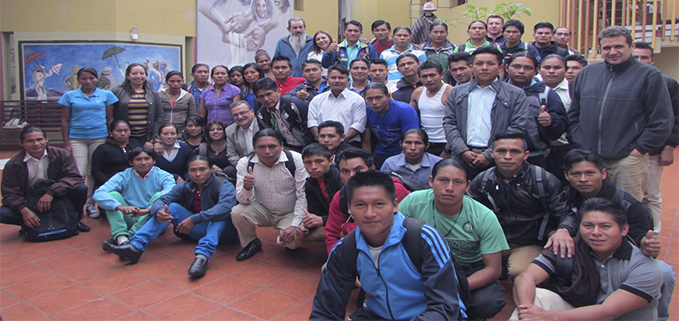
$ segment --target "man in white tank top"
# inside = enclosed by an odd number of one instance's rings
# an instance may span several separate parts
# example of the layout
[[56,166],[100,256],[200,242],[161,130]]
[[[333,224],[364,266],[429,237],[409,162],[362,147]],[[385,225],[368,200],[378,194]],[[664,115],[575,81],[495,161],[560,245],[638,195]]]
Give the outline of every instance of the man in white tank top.
[[442,124],[443,119],[445,112],[445,102],[453,87],[442,81],[444,76],[443,68],[437,61],[431,60],[427,60],[420,65],[418,70],[420,78],[424,86],[417,88],[413,93],[410,101],[410,105],[417,110],[420,117],[421,128],[426,132],[429,137],[430,145],[426,152],[446,158],[451,156],[443,151],[446,149],[446,139]]

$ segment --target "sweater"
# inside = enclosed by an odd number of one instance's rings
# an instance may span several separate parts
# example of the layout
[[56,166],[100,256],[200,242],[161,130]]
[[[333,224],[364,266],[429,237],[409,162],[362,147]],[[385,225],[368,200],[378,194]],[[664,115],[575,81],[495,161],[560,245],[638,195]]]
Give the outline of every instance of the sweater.
[[135,206],[143,209],[150,207],[150,201],[154,194],[158,192],[163,195],[170,191],[175,186],[175,181],[172,175],[157,167],[153,167],[144,180],[140,179],[134,168],[129,168],[115,175],[94,192],[92,199],[102,208],[106,210],[113,210],[121,204],[109,196],[109,192],[117,192],[121,194],[125,200],[128,206]]

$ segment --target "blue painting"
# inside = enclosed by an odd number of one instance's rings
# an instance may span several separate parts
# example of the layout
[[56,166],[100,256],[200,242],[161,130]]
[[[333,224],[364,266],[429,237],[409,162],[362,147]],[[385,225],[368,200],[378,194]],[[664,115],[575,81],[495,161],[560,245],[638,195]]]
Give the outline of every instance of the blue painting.
[[79,89],[76,74],[80,68],[87,66],[95,68],[99,74],[97,86],[103,89],[109,90],[118,86],[125,78],[125,68],[132,63],[143,63],[148,69],[148,80],[154,91],[165,87],[164,78],[168,71],[175,70],[182,71],[182,46],[170,44],[105,41],[19,41],[20,73],[21,98],[25,100],[58,100],[66,91]]

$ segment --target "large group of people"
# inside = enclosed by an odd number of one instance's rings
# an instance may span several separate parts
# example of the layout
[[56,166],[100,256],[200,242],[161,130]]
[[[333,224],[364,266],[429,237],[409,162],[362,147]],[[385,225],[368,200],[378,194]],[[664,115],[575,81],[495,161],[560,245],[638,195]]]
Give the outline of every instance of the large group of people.
[[[289,35],[279,40],[273,57],[261,50],[244,66],[196,64],[191,70],[192,81],[186,85],[181,71],[167,72],[168,88],[157,92],[149,88],[145,65],[129,64],[123,84],[111,91],[96,88],[97,71],[86,66],[77,71],[78,88],[61,97],[64,149],[50,146],[42,129],[28,126],[19,134],[22,151],[10,160],[3,171],[1,223],[21,225],[23,231],[38,226],[38,213],[56,197],[70,199],[80,218],[106,216],[112,235],[101,247],[135,265],[146,249],[171,223],[178,238],[198,241],[188,275],[202,277],[218,244],[239,239],[242,249],[234,259],[243,262],[263,249],[254,227],[272,227],[279,231],[277,243],[291,251],[315,247],[328,254],[313,305],[310,319],[343,319],[351,292],[357,284],[370,296],[351,319],[488,319],[504,309],[506,281],[513,285],[516,320],[561,319],[668,319],[675,272],[665,262],[654,259],[660,254],[661,212],[660,182],[663,166],[671,165],[679,138],[679,84],[653,67],[653,49],[646,43],[635,43],[625,27],[607,27],[597,36],[603,62],[591,65],[569,45],[570,29],[543,22],[534,25],[534,43],[521,42],[525,24],[493,15],[468,24],[469,41],[456,45],[448,41],[448,25],[436,19],[434,6],[427,1],[424,14],[412,28],[378,20],[370,26],[375,39],[363,39],[363,25],[355,19],[344,24],[343,41],[338,43],[323,29],[310,36],[301,17],[288,20]],[[31,187],[46,180],[53,184],[34,209],[27,206],[25,195]],[[90,230],[80,221],[79,230]]]

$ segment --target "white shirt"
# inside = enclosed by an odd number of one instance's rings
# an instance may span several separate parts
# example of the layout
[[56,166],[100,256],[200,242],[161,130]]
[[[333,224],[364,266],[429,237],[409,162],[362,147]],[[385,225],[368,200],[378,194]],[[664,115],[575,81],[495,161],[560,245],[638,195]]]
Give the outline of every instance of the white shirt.
[[481,147],[486,148],[489,144],[492,126],[491,117],[492,107],[497,93],[490,85],[482,89],[478,84],[470,93],[468,97],[467,124],[467,145],[477,147]]
[[[559,96],[567,112],[571,103],[571,99],[569,91],[568,81],[564,78],[561,83],[560,83],[555,87],[551,89],[556,92]],[[568,141],[566,137],[566,132],[559,138],[551,143],[556,146],[560,146],[567,145]]]
[[171,150],[169,154],[163,147],[163,157],[170,162],[172,162],[176,157],[181,147],[179,143],[180,142],[175,142],[175,143],[172,150]]
[[278,160],[271,168],[260,162],[256,154],[252,159],[255,182],[253,187],[250,191],[243,188],[243,179],[247,172],[249,157],[245,156],[239,160],[237,167],[236,197],[240,204],[249,204],[255,200],[275,215],[286,215],[294,212],[294,218],[291,225],[296,227],[300,225],[304,216],[304,211],[307,207],[305,188],[306,179],[308,175],[305,169],[301,155],[297,152],[291,151],[296,169],[294,179],[292,178],[288,169],[285,164],[288,159],[285,153],[281,152]]
[[247,153],[251,153],[253,150],[253,143],[252,143],[254,132],[254,128],[255,122],[258,119],[254,119],[248,129],[244,129],[243,131],[245,139],[247,151]]
[[28,185],[33,186],[38,183],[48,180],[48,176],[47,171],[49,164],[49,159],[47,156],[47,151],[46,148],[43,155],[40,159],[36,159],[27,152],[23,160],[27,164],[28,172]]
[[[328,120],[332,120],[337,121],[343,124],[345,133],[347,133],[351,127],[360,133],[365,130],[366,122],[366,107],[364,98],[348,89],[344,89],[336,98],[330,91],[316,95],[310,103],[308,113],[307,125],[309,128],[316,127],[321,123]],[[348,141],[350,142],[360,141],[360,135],[356,135]]]

